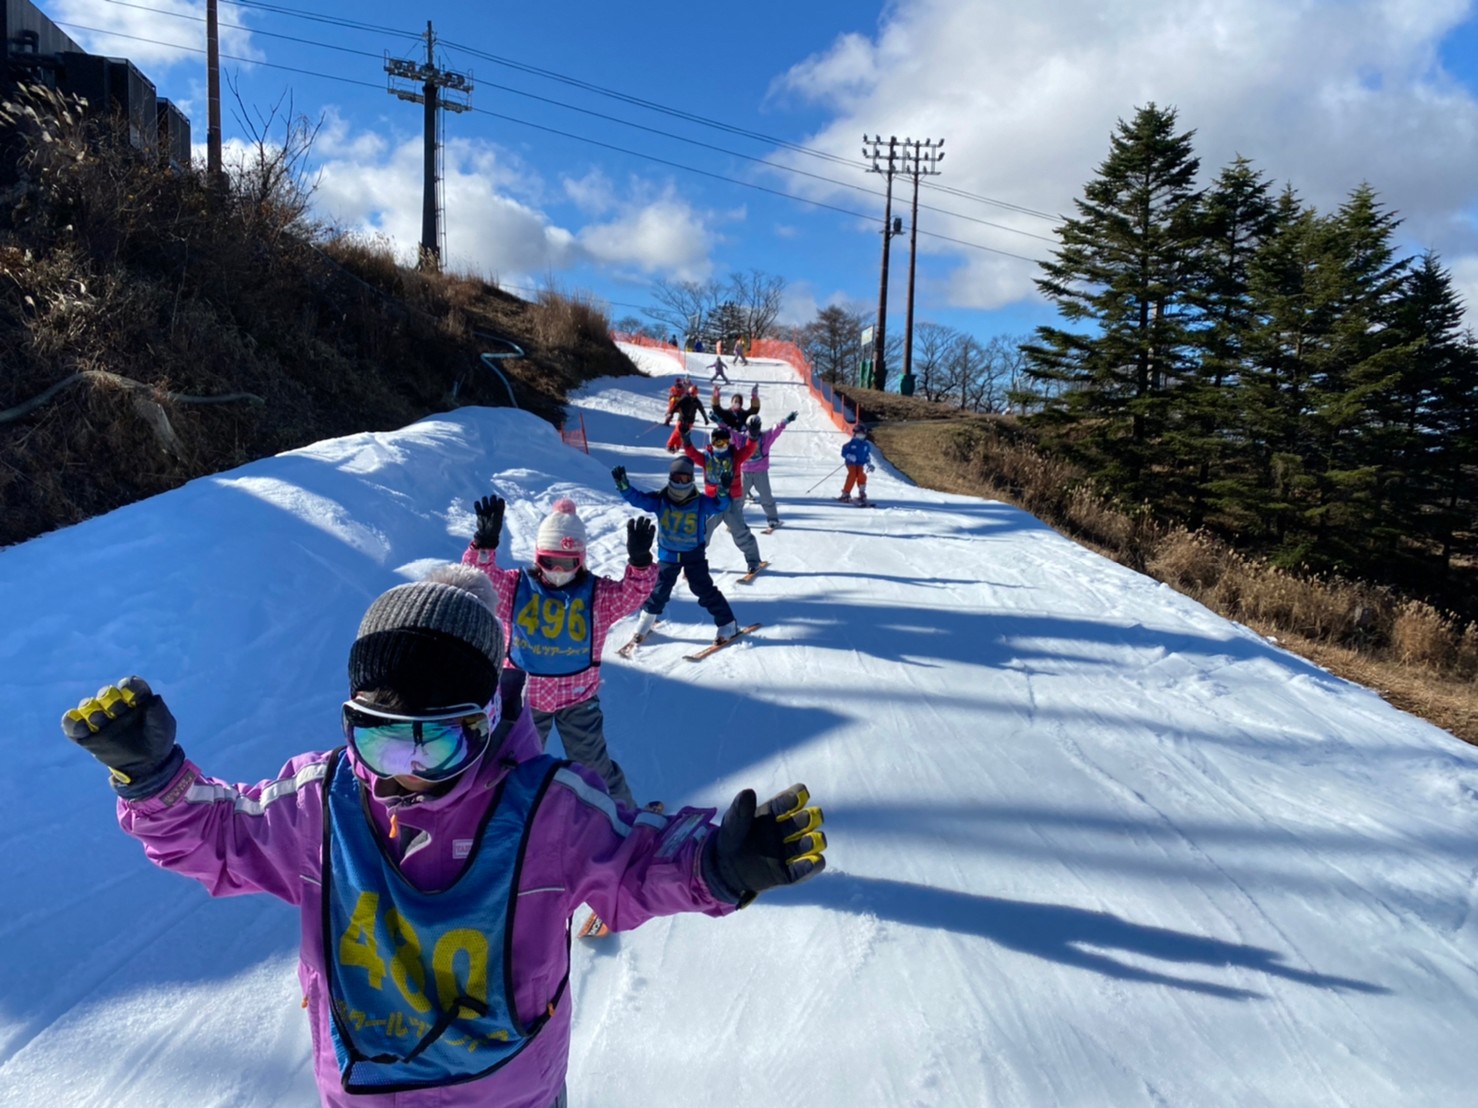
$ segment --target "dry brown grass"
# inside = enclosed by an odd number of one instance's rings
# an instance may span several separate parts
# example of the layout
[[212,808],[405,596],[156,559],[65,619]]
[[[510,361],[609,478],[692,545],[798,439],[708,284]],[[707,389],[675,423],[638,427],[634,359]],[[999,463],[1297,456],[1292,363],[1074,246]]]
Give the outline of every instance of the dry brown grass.
[[[505,386],[478,360],[489,333],[512,338],[528,356],[501,363],[520,407],[558,424],[568,391],[593,377],[636,371],[609,339],[600,313],[588,302],[550,292],[531,305],[478,278],[402,269],[383,240],[328,235],[317,250],[307,242],[293,205],[213,193],[196,176],[166,172],[89,140],[77,124],[39,110],[26,116],[34,140],[20,161],[0,167],[0,317],[0,417],[0,474],[0,544],[20,541],[222,469],[339,434],[396,427],[461,404],[506,405]],[[195,404],[188,397],[259,396],[266,403]]]
[[1095,550],[1160,580],[1225,616],[1238,621],[1337,674],[1374,689],[1397,707],[1422,717],[1470,743],[1478,743],[1478,625],[1461,626],[1449,615],[1383,587],[1337,579],[1305,577],[1240,554],[1211,535],[1158,524],[1146,510],[1124,511],[1067,464],[1041,454],[1013,421],[995,416],[922,421],[909,417],[907,421],[877,423],[873,434],[891,462],[921,486],[950,492],[993,496],[1015,504]]

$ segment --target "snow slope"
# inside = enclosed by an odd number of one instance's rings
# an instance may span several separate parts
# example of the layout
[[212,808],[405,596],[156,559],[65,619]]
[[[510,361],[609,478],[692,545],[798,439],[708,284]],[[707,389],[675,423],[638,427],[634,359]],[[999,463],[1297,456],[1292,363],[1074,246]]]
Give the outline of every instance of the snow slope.
[[[1137,574],[1090,554],[1008,505],[917,489],[879,465],[873,512],[837,504],[840,436],[783,364],[759,362],[731,373],[742,392],[759,380],[768,423],[795,407],[802,417],[777,443],[773,476],[786,526],[760,543],[772,566],[750,587],[733,583],[743,559],[722,533],[711,557],[739,618],[766,628],[698,666],[681,660],[713,627],[680,584],[664,627],[629,664],[606,653],[608,737],[640,797],[721,806],[745,784],[765,793],[804,780],[827,812],[830,871],[724,921],[682,916],[574,952],[574,1105],[806,1104],[814,1108],[884,1105],[1452,1105],[1474,1101],[1478,1036],[1478,752]],[[525,413],[467,408],[393,432],[332,440],[216,476],[0,553],[0,664],[9,712],[0,797],[13,838],[0,863],[10,907],[0,925],[0,1105],[299,1105],[315,1102],[295,977],[295,912],[267,898],[212,901],[194,884],[155,870],[117,829],[103,772],[58,733],[60,712],[104,683],[137,671],[169,697],[187,750],[212,773],[237,781],[268,777],[293,753],[335,744],[347,648],[365,605],[385,587],[462,552],[474,498],[493,489],[510,500],[503,563],[530,556],[534,530],[556,496],[573,495],[591,529],[595,567],[619,571],[629,510],[610,486],[612,464],[653,488],[667,472],[659,421],[672,360],[630,349],[654,377],[600,381],[577,400],[592,441],[588,458]]]

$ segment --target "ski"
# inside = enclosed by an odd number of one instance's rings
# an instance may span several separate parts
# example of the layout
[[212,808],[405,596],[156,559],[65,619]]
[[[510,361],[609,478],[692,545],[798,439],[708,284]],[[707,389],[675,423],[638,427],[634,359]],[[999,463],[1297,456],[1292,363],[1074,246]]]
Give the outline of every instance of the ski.
[[767,561],[761,561],[755,569],[744,574],[738,579],[738,583],[745,584],[750,584],[760,572],[771,564]]
[[685,656],[685,660],[693,662],[701,661],[714,653],[735,642],[749,633],[759,629],[763,624],[757,623],[739,629],[735,634],[724,640],[706,647],[694,654]]
[[771,534],[782,526],[782,523],[778,523],[771,525],[764,528],[761,533],[766,535]]
[[649,638],[656,629],[664,621],[659,619],[647,633],[642,635],[635,635],[616,651],[619,656],[629,659],[633,657],[638,647]]
[[603,938],[610,934],[609,928],[597,914],[591,911],[577,933],[577,937],[583,939],[596,939]]

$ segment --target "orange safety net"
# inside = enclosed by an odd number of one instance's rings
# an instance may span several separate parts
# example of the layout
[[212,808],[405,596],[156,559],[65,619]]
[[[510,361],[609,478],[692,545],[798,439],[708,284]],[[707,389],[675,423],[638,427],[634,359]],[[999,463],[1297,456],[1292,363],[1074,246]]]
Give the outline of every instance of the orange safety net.
[[[838,429],[850,435],[853,423],[849,421],[829,388],[819,384],[811,362],[800,348],[791,342],[765,338],[752,341],[748,357],[780,360],[791,365],[811,393],[827,412]],[[862,412],[860,405],[855,405],[856,422],[861,422]]]

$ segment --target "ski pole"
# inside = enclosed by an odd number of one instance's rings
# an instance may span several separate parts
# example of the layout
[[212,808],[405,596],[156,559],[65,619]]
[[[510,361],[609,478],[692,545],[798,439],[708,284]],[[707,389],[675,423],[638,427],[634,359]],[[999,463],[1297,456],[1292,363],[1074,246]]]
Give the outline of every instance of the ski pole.
[[669,426],[662,421],[656,421],[637,434],[639,438],[652,430],[662,426]]
[[806,491],[808,494],[821,484],[845,467],[846,463],[844,462],[832,470],[807,490]]

